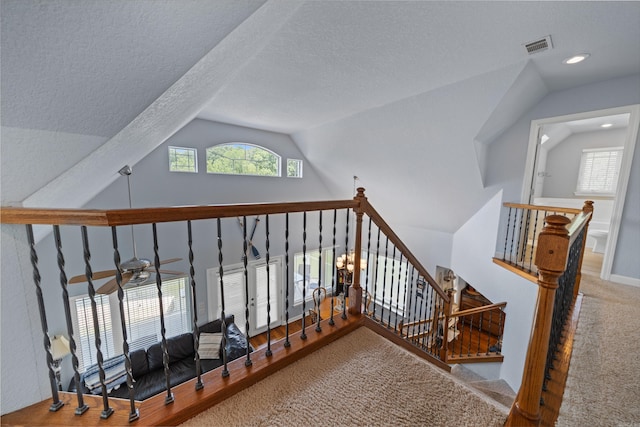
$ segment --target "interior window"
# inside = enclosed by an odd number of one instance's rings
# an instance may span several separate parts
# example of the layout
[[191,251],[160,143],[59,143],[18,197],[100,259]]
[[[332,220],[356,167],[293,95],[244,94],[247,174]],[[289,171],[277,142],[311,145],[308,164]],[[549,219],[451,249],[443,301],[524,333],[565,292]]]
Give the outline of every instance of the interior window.
[[281,176],[281,157],[269,150],[259,146],[246,143],[229,143],[217,145],[206,150],[207,162],[207,173],[241,175],[268,176],[273,176],[277,177]]

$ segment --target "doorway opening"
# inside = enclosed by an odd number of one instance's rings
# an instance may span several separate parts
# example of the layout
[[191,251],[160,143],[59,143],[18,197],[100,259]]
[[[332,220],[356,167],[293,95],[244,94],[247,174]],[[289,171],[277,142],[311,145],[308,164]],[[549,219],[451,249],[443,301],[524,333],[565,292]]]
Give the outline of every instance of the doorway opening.
[[529,147],[522,192],[522,202],[531,204],[581,208],[585,200],[594,200],[594,215],[590,224],[586,252],[593,252],[591,270],[599,268],[599,276],[605,280],[610,280],[612,266],[617,243],[620,225],[640,120],[640,105],[628,106],[536,120],[532,121],[530,133]]

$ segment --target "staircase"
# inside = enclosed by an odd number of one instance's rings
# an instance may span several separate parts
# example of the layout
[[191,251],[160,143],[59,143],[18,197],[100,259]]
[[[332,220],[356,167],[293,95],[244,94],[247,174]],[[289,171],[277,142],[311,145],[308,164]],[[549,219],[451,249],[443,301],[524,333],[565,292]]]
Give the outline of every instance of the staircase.
[[451,370],[452,375],[463,382],[470,387],[478,391],[499,404],[505,407],[507,412],[515,400],[516,394],[506,382],[502,379],[496,380],[489,380],[476,373],[465,366],[461,364],[456,364]]

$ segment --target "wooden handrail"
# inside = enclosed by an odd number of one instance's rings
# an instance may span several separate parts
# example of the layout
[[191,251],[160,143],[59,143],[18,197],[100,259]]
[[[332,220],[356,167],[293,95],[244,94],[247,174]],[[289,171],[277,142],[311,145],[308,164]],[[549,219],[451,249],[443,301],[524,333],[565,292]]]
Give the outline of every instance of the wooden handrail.
[[[495,309],[504,308],[507,304],[507,302],[499,302],[501,303],[496,303],[479,307],[453,312],[450,314],[450,318],[476,314],[485,312],[490,311]],[[434,319],[430,318],[417,321],[406,323],[402,323],[399,325],[401,328],[413,326],[422,324],[431,323]],[[442,315],[437,319],[444,319],[446,316]]]
[[371,219],[376,225],[389,239],[411,264],[417,270],[419,274],[427,280],[430,285],[446,303],[450,301],[450,300],[447,294],[430,275],[426,269],[411,252],[402,241],[381,216],[365,198],[361,203],[361,208]]
[[502,204],[505,207],[520,209],[532,210],[549,211],[558,213],[577,214],[581,213],[583,210],[576,208],[570,208],[550,206],[535,205],[506,202]]
[[357,200],[348,200],[303,202],[223,205],[162,207],[107,210],[59,209],[7,207],[0,207],[0,222],[8,224],[84,225],[91,226],[116,226],[193,220],[242,216],[251,216],[261,214],[274,214],[321,210],[357,208],[359,204]]
[[451,317],[457,317],[476,314],[496,309],[500,309],[506,307],[507,302],[501,302],[497,303],[459,311],[451,313]]

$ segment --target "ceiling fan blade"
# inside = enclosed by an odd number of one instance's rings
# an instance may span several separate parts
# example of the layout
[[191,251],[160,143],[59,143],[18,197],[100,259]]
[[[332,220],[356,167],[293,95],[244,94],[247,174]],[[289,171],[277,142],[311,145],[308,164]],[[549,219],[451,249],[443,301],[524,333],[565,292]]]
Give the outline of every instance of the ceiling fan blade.
[[[176,262],[182,260],[182,258],[173,258],[169,259],[160,261],[160,265]],[[153,263],[152,264],[153,266]]]
[[161,274],[178,275],[185,275],[185,273],[180,271],[164,270],[159,270]]
[[[116,291],[118,288],[117,278],[113,278],[113,279],[107,282],[99,288],[96,292],[100,294],[110,294]],[[122,275],[122,281],[121,286],[124,286],[132,277],[134,273],[128,272],[123,274]]]
[[[109,277],[115,275],[117,271],[115,270],[106,270],[104,271],[93,272],[92,276],[92,280],[97,280]],[[86,275],[82,275],[74,276],[68,282],[69,284],[73,284],[87,281]]]

